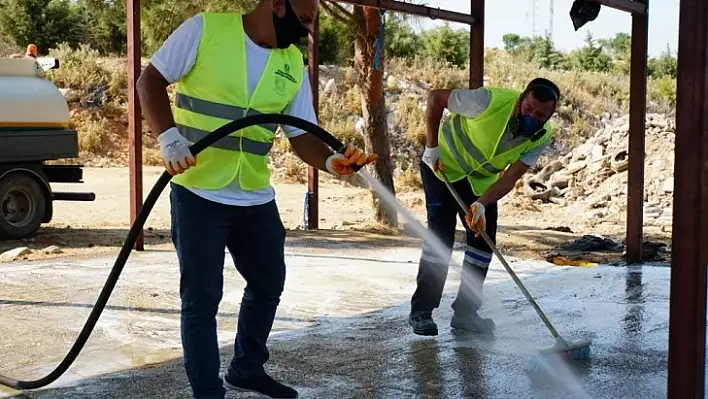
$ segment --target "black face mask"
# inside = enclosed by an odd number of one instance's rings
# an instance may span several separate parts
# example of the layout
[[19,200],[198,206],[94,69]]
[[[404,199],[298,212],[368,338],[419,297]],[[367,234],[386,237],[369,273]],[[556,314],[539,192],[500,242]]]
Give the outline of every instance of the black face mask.
[[277,47],[283,49],[287,48],[292,44],[296,44],[309,34],[308,29],[302,24],[293,10],[290,3],[290,0],[286,0],[286,14],[282,18],[273,12],[273,23],[276,35]]

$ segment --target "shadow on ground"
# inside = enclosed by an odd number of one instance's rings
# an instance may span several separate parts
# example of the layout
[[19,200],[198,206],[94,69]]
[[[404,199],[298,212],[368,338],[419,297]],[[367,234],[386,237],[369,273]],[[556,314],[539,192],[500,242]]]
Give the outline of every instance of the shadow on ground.
[[[329,249],[341,249],[357,247],[363,244],[371,248],[419,248],[421,240],[409,232],[403,230],[396,232],[352,227],[346,230],[288,230],[287,242],[289,246],[300,248]],[[52,245],[56,245],[62,248],[93,248],[95,252],[109,253],[120,249],[128,233],[128,229],[120,228],[71,228],[43,227],[36,236],[29,239],[0,241],[0,253],[21,246],[26,246],[35,251],[40,251]],[[534,259],[545,259],[544,253],[583,236],[581,233],[556,231],[550,229],[524,225],[500,225],[498,236],[499,249],[504,253]],[[146,249],[167,245],[171,247],[170,229],[159,229],[147,228],[144,231]],[[610,263],[622,261],[622,252],[597,251],[593,253],[581,254],[592,261]],[[645,242],[670,244],[671,235],[645,231]],[[618,232],[603,235],[619,243],[624,243],[625,237],[619,228]],[[465,244],[466,234],[458,224],[456,239],[457,244]],[[646,259],[655,259],[655,254],[648,251]],[[668,254],[658,260],[670,262]],[[597,234],[591,231],[584,234]]]

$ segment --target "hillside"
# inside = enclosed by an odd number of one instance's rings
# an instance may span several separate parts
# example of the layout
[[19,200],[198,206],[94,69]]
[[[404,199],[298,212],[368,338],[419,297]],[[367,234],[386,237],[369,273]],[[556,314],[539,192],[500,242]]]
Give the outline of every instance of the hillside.
[[[626,204],[626,161],[623,154],[627,144],[628,81],[625,77],[599,73],[548,71],[517,61],[502,51],[488,50],[485,84],[520,88],[533,77],[546,76],[556,81],[563,91],[562,103],[554,120],[556,134],[552,144],[539,165],[530,171],[514,192],[500,202],[502,236],[501,249],[535,257],[557,254],[557,246],[586,234],[610,237],[618,243],[623,241]],[[86,46],[77,51],[61,47],[51,54],[61,59],[61,68],[50,72],[48,77],[62,90],[70,105],[72,125],[79,131],[81,154],[79,161],[90,167],[123,167],[127,165],[128,144],[126,59],[100,57]],[[425,95],[428,88],[465,87],[468,71],[429,59],[395,60],[387,62],[386,89],[387,117],[395,169],[396,195],[420,220],[424,220],[424,204],[417,163],[423,145]],[[647,196],[645,206],[645,224],[648,241],[669,243],[673,165],[673,118],[671,81],[650,79],[647,124]],[[354,82],[354,70],[346,67],[322,65],[320,69],[320,118],[323,126],[342,140],[363,143],[361,135],[360,94]],[[359,180],[339,181],[322,173],[321,228],[333,230],[357,230],[389,234],[391,230],[370,223],[368,195]],[[306,167],[291,151],[287,141],[279,137],[270,158],[275,183],[282,192],[300,192],[306,180]],[[286,204],[284,223],[295,232],[302,226],[302,199],[298,194],[293,198],[281,198]],[[160,165],[161,160],[154,134],[144,121],[144,165]],[[104,220],[86,221],[77,215],[69,224],[91,230],[108,226],[122,226],[122,222]],[[77,247],[94,248],[98,236],[76,230],[70,241]],[[57,239],[51,234],[31,245],[59,245],[66,240],[64,228],[56,225]],[[650,259],[665,259],[667,247],[653,245]],[[103,201],[95,213],[114,205],[104,202],[118,195],[112,189],[102,194]],[[112,245],[121,240],[109,235],[100,239]],[[170,225],[155,221],[155,229],[168,229]],[[604,260],[585,253],[584,258]],[[335,216],[325,210],[340,209]],[[164,237],[160,232],[156,241],[161,244]]]
[[[104,58],[88,48],[73,50],[61,46],[51,54],[61,59],[61,69],[50,72],[48,78],[61,88],[70,104],[72,122],[79,131],[83,162],[92,166],[126,165],[127,159],[127,89],[126,58]],[[555,126],[555,137],[547,157],[562,156],[595,134],[596,130],[604,126],[605,121],[621,118],[628,110],[628,79],[624,76],[587,72],[547,71],[516,61],[503,51],[487,50],[485,84],[521,89],[526,82],[536,76],[545,76],[557,82],[562,91],[562,103],[553,119]],[[415,174],[416,163],[411,161],[422,148],[424,137],[424,112],[426,91],[431,88],[454,87],[466,87],[468,71],[445,63],[428,59],[392,60],[387,63],[386,76],[386,101],[389,112],[387,119],[397,173],[402,178]],[[361,95],[354,82],[353,68],[323,65],[320,69],[320,119],[323,126],[342,140],[354,140],[364,144],[357,131],[361,120]],[[664,80],[649,80],[648,112],[669,116],[673,113],[671,92],[675,87],[667,87]],[[287,143],[281,141],[270,160],[285,177],[302,178],[302,172],[294,170]],[[145,163],[154,165],[159,163],[154,134],[144,122]],[[144,66],[150,60],[143,59]]]

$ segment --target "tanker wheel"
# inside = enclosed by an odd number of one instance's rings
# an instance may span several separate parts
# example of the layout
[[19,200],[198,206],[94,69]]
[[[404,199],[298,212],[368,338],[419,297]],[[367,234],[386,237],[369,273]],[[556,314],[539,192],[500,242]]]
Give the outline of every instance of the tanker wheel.
[[15,239],[27,237],[35,233],[41,225],[47,199],[39,183],[32,177],[23,173],[11,173],[0,181],[0,237],[6,239]]

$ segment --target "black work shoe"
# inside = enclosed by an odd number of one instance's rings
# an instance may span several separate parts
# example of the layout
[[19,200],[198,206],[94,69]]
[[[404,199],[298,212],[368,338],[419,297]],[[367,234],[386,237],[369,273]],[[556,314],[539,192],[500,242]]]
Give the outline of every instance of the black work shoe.
[[227,389],[239,391],[256,392],[274,398],[284,399],[297,398],[299,393],[294,389],[275,380],[267,374],[255,376],[243,377],[228,371],[224,378],[224,384]]
[[436,324],[432,318],[432,312],[420,311],[416,312],[412,312],[409,316],[409,323],[413,328],[413,332],[418,335],[429,336],[433,336],[438,335],[438,329]]
[[493,332],[495,328],[494,320],[482,318],[475,312],[468,315],[461,316],[463,315],[454,314],[451,321],[451,327],[454,329],[462,330],[487,334]]

